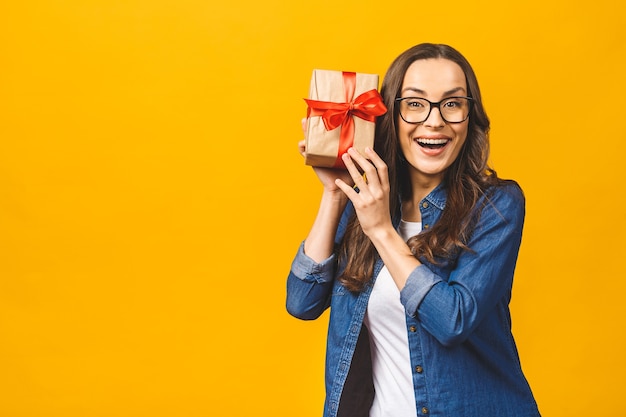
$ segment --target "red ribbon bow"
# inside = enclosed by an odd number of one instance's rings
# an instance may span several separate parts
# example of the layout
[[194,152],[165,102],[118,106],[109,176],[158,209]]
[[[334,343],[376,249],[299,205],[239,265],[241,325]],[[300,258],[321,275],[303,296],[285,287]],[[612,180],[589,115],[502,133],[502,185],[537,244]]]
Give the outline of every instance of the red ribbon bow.
[[346,94],[346,103],[329,102],[305,99],[308,106],[307,113],[307,117],[316,116],[321,116],[325,127],[329,131],[341,126],[340,140],[337,159],[333,167],[344,167],[341,157],[354,143],[354,116],[370,122],[375,122],[377,116],[383,115],[387,110],[382,98],[376,89],[369,90],[361,94],[357,97],[353,99],[356,83],[356,73],[352,72],[343,72],[344,89]]

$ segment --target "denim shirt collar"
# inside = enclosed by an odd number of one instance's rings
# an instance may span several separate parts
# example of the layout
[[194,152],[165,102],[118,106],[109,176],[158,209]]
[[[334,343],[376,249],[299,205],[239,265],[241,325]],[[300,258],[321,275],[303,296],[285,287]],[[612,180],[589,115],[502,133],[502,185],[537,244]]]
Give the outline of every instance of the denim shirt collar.
[[[443,211],[445,207],[447,196],[447,192],[442,182],[434,188],[420,203],[420,207],[423,202],[427,202],[437,208],[438,210]],[[399,209],[393,216],[392,223],[395,228],[399,226],[401,219],[401,197],[398,197],[399,201]]]
[[447,196],[447,192],[442,182],[431,191],[422,201],[427,201],[431,204],[438,208],[438,209],[443,211],[445,207]]

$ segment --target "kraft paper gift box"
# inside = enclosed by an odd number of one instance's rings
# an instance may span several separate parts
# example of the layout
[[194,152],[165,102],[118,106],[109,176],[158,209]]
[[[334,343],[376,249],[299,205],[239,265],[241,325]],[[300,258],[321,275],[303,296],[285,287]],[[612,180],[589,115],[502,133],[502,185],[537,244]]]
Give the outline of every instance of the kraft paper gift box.
[[386,113],[386,108],[378,91],[379,75],[315,69],[311,81],[309,99],[305,99],[308,105],[305,141],[305,163],[312,166],[325,167],[345,168],[340,156],[352,146],[363,154],[366,147],[373,147],[376,117]]

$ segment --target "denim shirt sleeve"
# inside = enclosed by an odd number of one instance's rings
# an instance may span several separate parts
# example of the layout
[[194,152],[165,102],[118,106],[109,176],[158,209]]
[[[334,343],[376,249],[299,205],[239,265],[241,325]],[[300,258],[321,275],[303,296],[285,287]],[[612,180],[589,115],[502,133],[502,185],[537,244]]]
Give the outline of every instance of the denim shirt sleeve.
[[304,253],[304,242],[302,242],[299,247],[296,256],[292,262],[291,271],[295,276],[304,281],[322,283],[328,282],[332,281],[332,276],[334,272],[334,262],[337,255],[333,254],[328,258],[319,263],[316,262]]
[[417,318],[423,327],[444,345],[450,346],[463,342],[481,322],[482,318],[496,307],[498,303],[508,303],[512,286],[513,276],[521,240],[525,211],[525,202],[521,189],[516,185],[497,187],[485,205],[468,245],[473,251],[463,251],[458,258],[455,266],[448,277],[439,276],[425,264],[418,267],[410,274],[405,286],[401,292],[401,300],[409,316]]
[[318,318],[329,305],[333,282],[335,267],[335,254],[318,264],[304,253],[304,242],[302,242],[292,263],[291,269],[287,279],[287,294],[286,307],[288,312],[295,317],[305,320],[312,320]]

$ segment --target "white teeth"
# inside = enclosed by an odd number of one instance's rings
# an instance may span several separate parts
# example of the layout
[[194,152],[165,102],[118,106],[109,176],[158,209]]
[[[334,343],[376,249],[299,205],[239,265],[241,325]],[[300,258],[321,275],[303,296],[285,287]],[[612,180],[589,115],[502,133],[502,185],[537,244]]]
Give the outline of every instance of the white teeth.
[[432,145],[438,145],[445,144],[447,141],[447,139],[431,139],[421,138],[417,138],[417,140],[419,143]]

